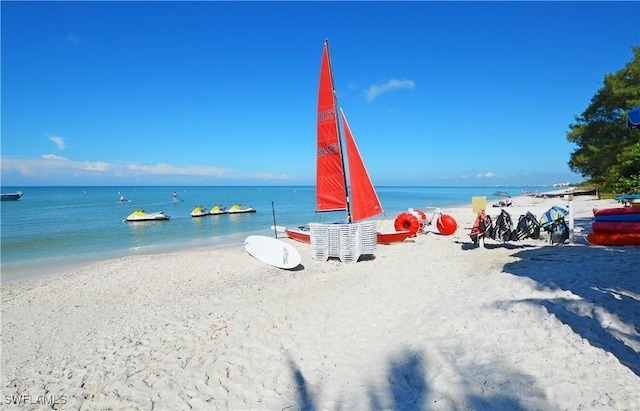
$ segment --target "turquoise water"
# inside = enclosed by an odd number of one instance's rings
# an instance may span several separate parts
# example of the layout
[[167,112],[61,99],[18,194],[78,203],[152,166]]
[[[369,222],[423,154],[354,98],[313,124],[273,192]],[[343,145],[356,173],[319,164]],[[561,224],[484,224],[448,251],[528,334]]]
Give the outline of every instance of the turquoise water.
[[[1,202],[1,261],[2,281],[22,278],[73,267],[85,262],[137,254],[149,254],[193,247],[217,246],[241,243],[246,236],[252,234],[273,235],[274,213],[277,225],[294,227],[312,222],[335,222],[344,220],[345,212],[315,213],[315,187],[309,186],[228,187],[3,187],[2,192],[24,191],[24,196],[18,201]],[[487,196],[489,202],[498,199],[493,193],[501,189],[517,196],[523,190],[537,190],[544,191],[545,187],[376,187],[386,214],[377,218],[395,219],[398,214],[411,206],[428,211],[427,207],[443,207],[459,204],[470,204],[472,196]],[[197,205],[209,208],[218,203],[227,207],[237,203],[255,208],[257,213],[210,216],[192,218],[189,213]],[[137,208],[148,212],[163,211],[172,218],[168,221],[127,223],[122,221]],[[119,203],[120,195],[124,196],[131,202]],[[178,193],[179,201],[173,202],[173,191]]]

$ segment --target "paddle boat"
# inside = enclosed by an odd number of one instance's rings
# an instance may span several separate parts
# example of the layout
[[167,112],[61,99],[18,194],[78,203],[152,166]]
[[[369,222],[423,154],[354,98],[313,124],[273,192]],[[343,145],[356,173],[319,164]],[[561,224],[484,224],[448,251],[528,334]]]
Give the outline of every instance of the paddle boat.
[[24,194],[20,191],[16,191],[18,192],[10,193],[4,193],[0,194],[1,198],[1,201],[15,201],[20,199],[23,195]]
[[226,207],[223,207],[218,204],[216,204],[210,209],[209,214],[214,215],[226,214],[228,212]]
[[191,213],[191,217],[200,217],[210,215],[209,211],[205,208],[200,206],[196,206],[192,211]]
[[148,213],[143,210],[136,210],[128,216],[125,220],[126,222],[149,221],[156,221],[169,220],[170,216],[164,214],[162,211],[158,212]]
[[227,211],[227,213],[252,213],[256,212],[256,210],[250,206],[244,207],[239,204],[234,204],[234,205],[230,207]]

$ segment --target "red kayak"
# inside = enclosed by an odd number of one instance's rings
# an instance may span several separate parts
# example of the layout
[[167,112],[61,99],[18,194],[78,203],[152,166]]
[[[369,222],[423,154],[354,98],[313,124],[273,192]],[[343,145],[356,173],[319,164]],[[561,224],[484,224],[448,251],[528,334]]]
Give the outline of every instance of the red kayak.
[[587,235],[587,240],[590,244],[597,245],[620,246],[629,245],[633,245],[640,246],[640,233],[591,233]]
[[600,209],[594,208],[593,211],[594,216],[617,215],[627,215],[640,214],[640,207],[617,207],[613,208],[604,208]]
[[596,221],[592,223],[592,231],[595,233],[640,233],[640,222],[618,221]]

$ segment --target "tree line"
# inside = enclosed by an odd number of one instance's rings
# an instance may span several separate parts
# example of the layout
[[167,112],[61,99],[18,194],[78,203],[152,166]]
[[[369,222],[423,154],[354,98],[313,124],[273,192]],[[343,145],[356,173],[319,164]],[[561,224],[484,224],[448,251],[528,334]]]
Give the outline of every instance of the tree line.
[[575,122],[570,125],[566,137],[568,141],[573,143],[578,147],[572,152],[568,165],[571,170],[587,178],[587,183],[598,186],[601,191],[616,193],[640,193],[640,129],[627,127],[627,112],[640,105],[640,47],[631,47],[633,59],[620,70],[615,73],[606,73],[603,85],[592,98],[590,104],[580,116],[575,116]]

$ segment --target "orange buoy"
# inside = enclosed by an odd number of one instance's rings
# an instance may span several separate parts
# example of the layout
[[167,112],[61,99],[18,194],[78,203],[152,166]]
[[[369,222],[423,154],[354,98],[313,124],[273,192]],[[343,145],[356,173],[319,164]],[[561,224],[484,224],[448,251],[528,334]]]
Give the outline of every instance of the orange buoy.
[[453,217],[447,214],[442,214],[437,222],[437,227],[439,232],[443,235],[452,235],[456,231],[458,226],[457,223]]
[[410,231],[410,236],[414,237],[420,228],[420,222],[416,216],[408,212],[404,212],[399,214],[395,220],[394,227],[396,231]]

